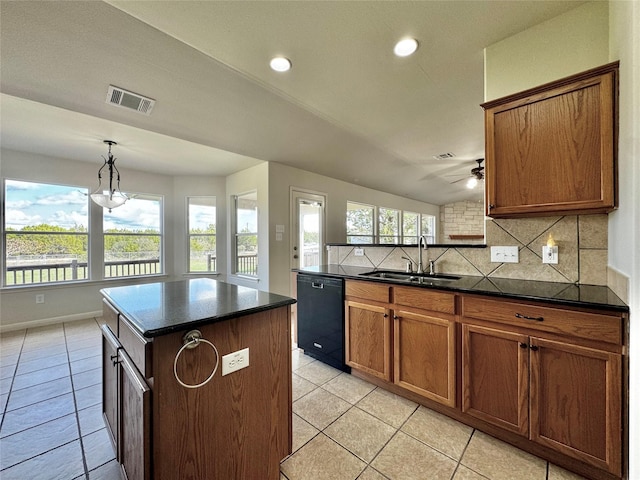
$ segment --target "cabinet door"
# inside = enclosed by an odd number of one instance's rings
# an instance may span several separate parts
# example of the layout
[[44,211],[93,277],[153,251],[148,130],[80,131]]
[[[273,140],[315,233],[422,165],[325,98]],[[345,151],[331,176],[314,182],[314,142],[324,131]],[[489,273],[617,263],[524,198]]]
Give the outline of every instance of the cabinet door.
[[462,410],[466,413],[503,428],[524,435],[528,435],[529,410],[528,369],[528,358],[529,352],[527,336],[463,323],[462,364],[463,381]]
[[621,355],[560,342],[531,338],[531,439],[556,450],[617,475],[621,475]]
[[391,332],[390,313],[389,309],[379,306],[350,301],[346,301],[345,331],[346,357],[347,365],[391,382]]
[[120,350],[119,354],[120,358],[120,423],[121,455],[120,462],[123,470],[128,480],[150,480],[150,409],[151,391],[143,378],[137,370],[124,350]]
[[615,168],[615,96],[617,64],[612,64],[482,105],[485,109],[487,216],[498,217],[590,213],[607,213],[616,207]]
[[120,457],[117,438],[118,431],[117,427],[118,421],[118,350],[121,346],[115,336],[107,325],[102,325],[102,373],[103,379],[102,383],[103,415],[107,431],[112,442],[118,461]]
[[422,314],[400,310],[394,314],[394,383],[423,396],[451,407],[455,407],[455,323],[451,320],[436,317],[426,312]]

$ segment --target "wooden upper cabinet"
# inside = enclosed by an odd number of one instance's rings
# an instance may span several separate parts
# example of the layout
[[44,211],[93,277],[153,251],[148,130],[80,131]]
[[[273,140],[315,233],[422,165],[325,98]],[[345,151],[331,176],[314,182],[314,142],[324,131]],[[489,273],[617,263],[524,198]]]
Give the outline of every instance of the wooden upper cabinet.
[[617,207],[616,153],[617,149],[617,93],[618,61],[598,68],[483,104],[485,112],[486,168],[486,214],[491,217],[520,217],[567,214],[608,213]]

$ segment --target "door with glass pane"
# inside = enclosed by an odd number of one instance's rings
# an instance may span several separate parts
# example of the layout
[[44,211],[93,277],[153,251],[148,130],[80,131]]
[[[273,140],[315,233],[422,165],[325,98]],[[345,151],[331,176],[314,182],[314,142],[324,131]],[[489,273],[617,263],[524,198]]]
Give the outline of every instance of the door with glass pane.
[[292,191],[293,216],[292,220],[292,268],[302,268],[324,264],[324,214],[325,196],[299,191]]

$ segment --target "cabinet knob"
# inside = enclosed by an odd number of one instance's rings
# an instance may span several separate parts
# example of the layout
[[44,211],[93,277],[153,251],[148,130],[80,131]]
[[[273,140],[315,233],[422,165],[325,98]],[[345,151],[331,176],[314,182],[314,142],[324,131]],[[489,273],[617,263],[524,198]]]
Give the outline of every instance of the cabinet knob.
[[540,348],[539,347],[534,345],[530,345],[529,347],[532,351],[536,351]]
[[384,315],[383,313],[383,318],[387,318],[389,315],[385,313]]
[[520,348],[521,348],[525,349],[529,347],[528,346],[526,343],[521,343],[519,344]]
[[488,207],[489,210],[493,209],[494,207],[495,209],[495,205],[493,204],[489,204]]

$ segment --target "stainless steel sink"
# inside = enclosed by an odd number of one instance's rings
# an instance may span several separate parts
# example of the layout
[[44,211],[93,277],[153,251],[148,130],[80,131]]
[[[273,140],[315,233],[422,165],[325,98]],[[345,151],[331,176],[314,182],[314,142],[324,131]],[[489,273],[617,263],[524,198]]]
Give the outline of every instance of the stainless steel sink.
[[425,274],[409,273],[394,271],[371,271],[360,275],[372,278],[386,279],[394,281],[398,281],[421,284],[431,284],[452,282],[461,278],[457,276],[440,274]]

